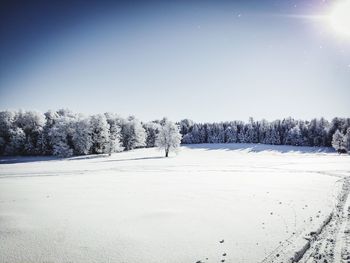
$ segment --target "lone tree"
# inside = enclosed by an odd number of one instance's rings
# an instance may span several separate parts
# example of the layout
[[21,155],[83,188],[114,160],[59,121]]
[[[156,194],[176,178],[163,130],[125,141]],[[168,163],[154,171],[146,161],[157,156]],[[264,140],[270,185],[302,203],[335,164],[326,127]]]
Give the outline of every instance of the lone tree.
[[168,157],[170,151],[174,151],[175,150],[180,146],[181,138],[181,134],[180,134],[178,126],[172,122],[165,119],[164,119],[158,133],[156,138],[155,145],[161,149],[165,149],[165,157]]
[[339,153],[345,153],[346,151],[346,139],[344,135],[338,130],[333,134],[332,141],[332,147]]

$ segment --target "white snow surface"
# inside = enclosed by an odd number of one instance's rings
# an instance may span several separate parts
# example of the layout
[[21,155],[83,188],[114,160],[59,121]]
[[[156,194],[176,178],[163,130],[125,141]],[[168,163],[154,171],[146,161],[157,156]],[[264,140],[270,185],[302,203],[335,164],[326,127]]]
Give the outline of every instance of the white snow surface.
[[336,154],[329,149],[241,144],[201,144],[181,147],[179,153],[166,158],[157,149],[141,149],[104,156],[90,156],[61,159],[38,157],[2,157],[0,161],[0,262],[16,263],[81,262],[149,262],[218,262],[223,259],[227,262],[260,262],[286,239],[317,228],[334,207],[335,198],[340,188],[337,182],[341,177],[350,175],[350,156]]

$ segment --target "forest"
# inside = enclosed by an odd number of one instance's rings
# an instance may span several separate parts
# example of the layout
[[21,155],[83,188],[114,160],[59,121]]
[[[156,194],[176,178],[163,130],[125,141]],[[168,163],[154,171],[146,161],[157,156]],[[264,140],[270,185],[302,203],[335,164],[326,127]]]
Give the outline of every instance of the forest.
[[[114,152],[126,151],[142,147],[154,147],[160,128],[167,120],[166,118],[149,122],[143,122],[132,116],[125,118],[113,113],[98,114],[89,116],[72,112],[66,108],[55,111],[49,111],[42,113],[35,111],[0,111],[0,155],[54,155],[62,157],[67,157],[75,155],[100,154],[110,154]],[[340,153],[350,152],[350,118],[335,118],[330,121],[323,118],[308,120],[297,120],[290,117],[281,120],[268,121],[264,120],[257,121],[250,117],[249,122],[233,121],[209,123],[199,123],[186,119],[177,122],[182,138],[181,144],[218,143],[256,143],[278,145],[333,147]]]

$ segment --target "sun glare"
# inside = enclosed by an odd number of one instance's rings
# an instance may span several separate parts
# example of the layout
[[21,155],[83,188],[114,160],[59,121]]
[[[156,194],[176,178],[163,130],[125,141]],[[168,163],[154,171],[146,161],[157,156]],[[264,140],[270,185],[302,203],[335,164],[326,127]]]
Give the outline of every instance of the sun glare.
[[332,28],[340,35],[350,37],[350,0],[341,0],[337,2],[336,2],[330,14],[329,18]]

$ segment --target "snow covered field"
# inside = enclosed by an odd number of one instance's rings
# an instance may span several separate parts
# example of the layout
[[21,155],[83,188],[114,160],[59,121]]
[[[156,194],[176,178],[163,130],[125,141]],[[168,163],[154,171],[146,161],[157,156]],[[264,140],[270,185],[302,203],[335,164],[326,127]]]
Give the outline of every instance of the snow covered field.
[[216,144],[183,146],[178,154],[163,159],[163,153],[153,149],[142,149],[105,156],[78,157],[62,160],[38,157],[24,158],[1,158],[0,163],[0,262],[18,263],[69,262],[158,262],[219,262],[223,260],[234,263],[245,262],[280,262],[297,251],[306,234],[318,228],[334,209],[342,189],[345,176],[350,176],[350,156],[333,153],[326,149],[299,147],[233,144]]

